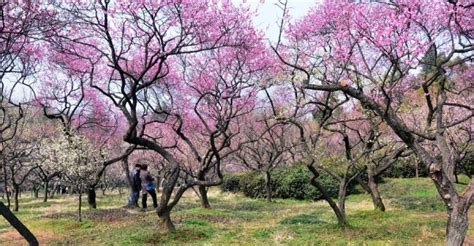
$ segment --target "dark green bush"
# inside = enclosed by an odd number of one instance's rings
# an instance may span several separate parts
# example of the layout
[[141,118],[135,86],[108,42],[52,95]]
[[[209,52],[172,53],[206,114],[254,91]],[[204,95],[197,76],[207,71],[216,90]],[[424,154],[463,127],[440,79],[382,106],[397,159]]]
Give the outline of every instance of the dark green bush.
[[[292,167],[283,169],[277,169],[274,175],[274,180],[276,180],[279,185],[276,188],[274,192],[276,197],[285,198],[304,199],[315,200],[321,199],[321,195],[317,189],[313,186],[309,182],[311,175],[309,171],[306,166],[301,165],[297,165]],[[337,185],[335,181],[331,179],[328,175],[321,174],[318,180],[328,191],[332,196],[337,195]]]
[[[241,175],[240,180],[240,191],[246,196],[253,198],[262,198],[266,196],[265,193],[265,182],[264,178],[262,174],[258,172],[249,172]],[[273,182],[273,186],[275,185],[275,182]],[[273,187],[272,188],[273,191]]]
[[233,193],[240,191],[240,175],[236,174],[231,174],[233,175],[228,174],[230,175],[225,175],[223,178],[222,184],[220,185],[221,189],[222,190],[226,192],[235,192]]
[[[321,199],[321,195],[318,190],[309,183],[311,175],[307,167],[300,165],[294,165],[296,166],[275,169],[272,173],[272,182],[271,184],[274,198],[287,198],[300,199],[317,200]],[[238,191],[240,191],[246,196],[253,198],[262,198],[266,197],[265,181],[263,175],[258,172],[247,172],[247,173],[235,175],[229,174],[224,179],[221,189],[224,191],[236,191],[234,187],[236,183],[239,183]],[[331,196],[336,197],[338,190],[338,184],[332,177],[322,172],[318,180],[327,190]]]
[[[410,158],[403,160],[399,160],[396,162],[382,174],[383,177],[398,178],[409,178],[416,177],[416,173],[417,169],[415,160],[414,160]],[[419,177],[423,177],[427,175],[426,170],[422,164],[418,164],[418,175]]]

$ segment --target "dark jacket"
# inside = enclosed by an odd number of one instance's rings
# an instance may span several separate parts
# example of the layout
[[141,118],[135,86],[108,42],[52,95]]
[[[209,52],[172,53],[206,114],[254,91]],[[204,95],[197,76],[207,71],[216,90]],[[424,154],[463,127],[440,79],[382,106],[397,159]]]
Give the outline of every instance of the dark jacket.
[[132,188],[133,191],[138,192],[141,190],[142,186],[142,181],[140,175],[140,171],[134,171],[132,181],[133,181]]
[[155,186],[153,182],[153,178],[149,172],[150,171],[146,171],[142,170],[140,173],[140,177],[142,182],[141,184],[144,192],[146,191],[150,191],[155,189]]

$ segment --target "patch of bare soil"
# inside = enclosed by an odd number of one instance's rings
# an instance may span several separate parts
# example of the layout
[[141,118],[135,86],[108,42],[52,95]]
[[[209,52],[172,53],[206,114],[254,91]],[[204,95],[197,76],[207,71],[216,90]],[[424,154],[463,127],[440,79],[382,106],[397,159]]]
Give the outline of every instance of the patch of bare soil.
[[[4,245],[8,246],[13,245],[17,246],[18,245],[28,245],[27,241],[16,231],[15,230],[11,230],[3,233],[0,233],[0,245]],[[54,239],[57,239],[54,234],[50,231],[35,231],[34,234],[38,241],[40,245],[43,245],[50,241]]]

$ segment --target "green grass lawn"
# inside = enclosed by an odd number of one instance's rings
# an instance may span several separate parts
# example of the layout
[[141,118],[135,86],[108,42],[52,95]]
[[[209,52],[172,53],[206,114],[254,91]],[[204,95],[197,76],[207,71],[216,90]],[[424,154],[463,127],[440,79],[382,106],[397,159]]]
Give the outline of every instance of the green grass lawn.
[[[122,208],[126,201],[126,196],[110,195],[98,197],[98,209],[94,211],[84,207],[84,221],[79,223],[76,218],[77,198],[65,196],[43,203],[41,199],[22,198],[17,216],[35,233],[41,244],[54,245],[140,245],[144,244],[189,245],[226,245],[230,244],[249,245],[373,245],[443,245],[446,217],[442,203],[429,179],[386,179],[379,189],[389,210],[384,213],[373,210],[369,194],[350,195],[347,202],[348,227],[340,228],[329,206],[323,201],[276,200],[271,203],[261,200],[249,199],[239,194],[223,193],[216,188],[210,191],[211,209],[201,209],[196,196],[191,192],[187,193],[175,209],[172,217],[178,230],[173,233],[165,233],[157,227],[158,218],[153,211],[141,212]],[[21,237],[1,218],[0,223],[0,245],[14,245],[25,244]],[[474,238],[474,228],[468,231],[469,240]]]

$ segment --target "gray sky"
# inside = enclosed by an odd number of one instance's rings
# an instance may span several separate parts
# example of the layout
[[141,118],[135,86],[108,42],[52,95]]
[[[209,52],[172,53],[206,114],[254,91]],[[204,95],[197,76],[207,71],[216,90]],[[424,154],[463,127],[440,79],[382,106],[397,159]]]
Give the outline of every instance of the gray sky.
[[[254,10],[256,9],[258,14],[254,19],[255,26],[260,29],[265,31],[267,38],[273,41],[277,40],[278,34],[278,21],[281,17],[282,13],[281,9],[275,5],[279,0],[264,0],[263,5],[260,0],[232,0],[235,4],[239,4],[245,2]],[[305,15],[310,8],[322,0],[288,0],[288,6],[291,18],[299,18]]]

